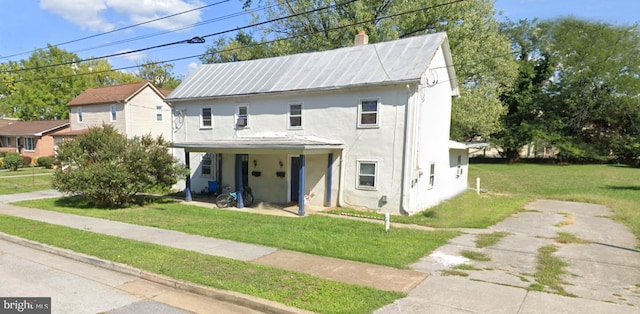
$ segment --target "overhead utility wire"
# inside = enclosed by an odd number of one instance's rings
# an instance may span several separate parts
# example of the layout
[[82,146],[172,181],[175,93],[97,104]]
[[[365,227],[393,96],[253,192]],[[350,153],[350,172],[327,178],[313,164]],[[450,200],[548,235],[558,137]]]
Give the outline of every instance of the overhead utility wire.
[[179,44],[190,43],[204,43],[206,38],[232,32],[254,27],[270,23],[320,11],[333,8],[355,2],[360,0],[349,0],[338,4],[338,3],[323,7],[307,11],[286,16],[252,24],[202,36],[196,36],[190,39],[177,41],[159,45],[139,49],[117,53],[98,57],[94,57],[72,61],[29,68],[25,68],[10,70],[2,70],[0,73],[12,73],[33,70],[37,70],[59,66],[66,65],[71,65],[83,62],[91,61],[130,54]]
[[271,4],[273,5],[260,7],[253,9],[245,11],[238,12],[207,20],[175,28],[170,30],[153,33],[130,38],[112,42],[92,47],[82,49],[78,50],[74,50],[74,53],[92,50],[116,45],[129,42],[145,39],[162,35],[186,29],[224,20],[255,12],[274,7],[277,4]]
[[[143,25],[169,18],[184,14],[209,7],[222,4],[223,3],[231,1],[232,0],[222,0],[222,1],[192,9],[162,17],[139,23],[132,25],[127,26],[109,31],[73,40],[68,41],[61,43],[53,45],[54,46],[60,46],[84,40],[97,37],[108,34],[124,30]],[[35,52],[39,50],[48,49],[45,47],[41,48],[2,57],[5,59],[23,54]]]
[[[286,37],[244,46],[219,50],[215,52],[227,52],[234,51],[246,48],[275,43],[278,42],[303,37],[309,35],[326,31],[330,31],[341,30],[353,26],[375,22],[386,19],[433,9],[444,6],[463,2],[468,0],[456,0],[445,3],[402,12],[374,19],[367,20],[350,24],[303,34]],[[135,68],[139,66],[128,66],[113,69],[91,72],[69,75],[53,77],[28,80],[17,80],[14,82],[29,82],[47,80],[67,78],[78,76],[90,75],[106,73]],[[198,54],[189,56],[171,59],[162,61],[150,62],[151,65],[161,64],[195,58],[202,56],[206,54]],[[1,83],[11,83],[8,80]],[[209,55],[213,53],[205,53]]]

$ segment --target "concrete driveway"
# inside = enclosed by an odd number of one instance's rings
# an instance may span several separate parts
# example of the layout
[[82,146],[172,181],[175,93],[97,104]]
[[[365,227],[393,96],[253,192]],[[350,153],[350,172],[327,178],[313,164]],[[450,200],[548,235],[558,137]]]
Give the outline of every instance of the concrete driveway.
[[[406,297],[376,312],[377,313],[502,313],[640,313],[640,253],[637,249],[637,239],[625,226],[610,219],[611,211],[605,206],[581,203],[541,200],[526,205],[527,209],[485,230],[465,230],[465,234],[452,240],[411,266],[416,270],[428,272],[432,274]],[[557,246],[557,251],[552,255],[568,263],[562,276],[562,287],[568,296],[563,296],[546,287],[544,293],[527,289],[536,282],[534,275],[537,271],[539,248],[551,245]],[[477,249],[476,240],[479,233],[509,232],[497,245]],[[461,263],[473,265],[476,270],[461,270],[469,276],[446,276],[442,271]],[[463,250],[481,252],[491,259],[485,262],[466,260],[460,255]],[[569,233],[586,242],[561,244],[555,239],[559,233]]]

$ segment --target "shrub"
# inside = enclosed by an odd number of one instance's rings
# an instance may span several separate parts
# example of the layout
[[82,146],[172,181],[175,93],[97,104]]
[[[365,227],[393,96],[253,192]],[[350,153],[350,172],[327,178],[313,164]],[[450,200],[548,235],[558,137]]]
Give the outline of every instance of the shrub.
[[53,186],[61,192],[80,195],[99,206],[114,207],[126,205],[132,202],[136,194],[156,189],[167,189],[177,182],[178,178],[186,175],[186,169],[175,160],[169,153],[169,143],[160,137],[154,140],[150,135],[128,139],[122,135],[111,125],[104,125],[100,128],[91,128],[88,133],[84,134],[73,140],[62,142],[58,147],[55,163],[61,166],[54,171]]
[[53,167],[54,162],[54,158],[49,156],[45,156],[37,158],[36,162],[37,166],[42,167],[44,167],[48,169],[52,169]]
[[6,156],[7,152],[5,151],[0,151],[0,158],[4,158]]
[[4,160],[3,167],[12,171],[17,171],[19,167],[23,165],[24,160],[23,159],[19,154],[14,152],[9,152],[4,158]]
[[22,166],[24,167],[28,167],[32,165],[32,157],[26,156],[22,156]]

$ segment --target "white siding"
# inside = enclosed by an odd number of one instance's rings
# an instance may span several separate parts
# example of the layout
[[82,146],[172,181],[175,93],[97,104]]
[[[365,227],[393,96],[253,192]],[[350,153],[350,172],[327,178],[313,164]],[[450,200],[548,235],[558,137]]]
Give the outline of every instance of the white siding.
[[[172,119],[171,112],[171,108],[157,93],[147,86],[127,102],[126,126],[127,130],[126,134],[130,137],[151,134],[153,137],[162,136],[167,140],[171,141],[171,123]],[[162,106],[163,117],[163,121],[157,121],[156,116],[156,106]]]

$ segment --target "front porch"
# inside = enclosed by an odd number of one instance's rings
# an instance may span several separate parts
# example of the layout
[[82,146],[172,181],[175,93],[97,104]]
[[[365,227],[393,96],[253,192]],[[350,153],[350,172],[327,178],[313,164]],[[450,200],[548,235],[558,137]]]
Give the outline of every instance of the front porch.
[[[304,216],[307,209],[328,207],[337,205],[340,191],[340,163],[335,161],[339,159],[344,144],[326,139],[303,137],[256,138],[251,137],[193,143],[174,143],[173,147],[185,149],[185,163],[191,170],[185,181],[185,200],[193,201],[194,192],[208,191],[209,187],[214,187],[219,194],[224,186],[228,186],[239,195],[236,207],[242,210],[245,206],[241,196],[245,186],[250,186],[255,200],[255,205],[252,209],[261,206],[266,210],[279,209],[287,213],[294,203],[297,215]],[[200,164],[191,166],[192,159]],[[203,179],[203,174],[208,174],[207,180]],[[202,157],[193,159],[193,154]]]

